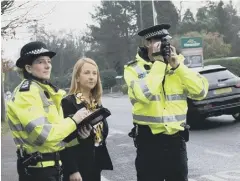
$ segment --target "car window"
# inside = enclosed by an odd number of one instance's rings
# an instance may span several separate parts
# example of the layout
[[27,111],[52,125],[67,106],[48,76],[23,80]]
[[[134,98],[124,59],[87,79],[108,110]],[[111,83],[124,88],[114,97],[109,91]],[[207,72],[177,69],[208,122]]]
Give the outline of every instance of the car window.
[[235,77],[235,75],[229,71],[227,70],[222,70],[220,71],[210,72],[206,73],[202,73],[202,75],[206,77],[208,80],[209,81],[215,81],[220,79],[224,80],[222,79],[230,79]]

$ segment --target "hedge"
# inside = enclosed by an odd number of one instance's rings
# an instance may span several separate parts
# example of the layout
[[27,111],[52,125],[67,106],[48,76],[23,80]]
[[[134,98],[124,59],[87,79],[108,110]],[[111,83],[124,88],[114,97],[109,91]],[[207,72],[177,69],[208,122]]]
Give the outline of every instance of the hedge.
[[224,59],[219,59],[213,60],[215,59],[205,61],[204,64],[205,65],[220,65],[225,67],[230,71],[236,75],[240,77],[240,57],[234,59],[230,59],[222,58]]

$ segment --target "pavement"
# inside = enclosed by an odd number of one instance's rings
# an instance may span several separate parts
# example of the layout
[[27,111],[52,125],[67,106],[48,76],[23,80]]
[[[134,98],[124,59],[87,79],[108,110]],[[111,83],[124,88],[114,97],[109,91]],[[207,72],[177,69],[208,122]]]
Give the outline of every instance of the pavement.
[[[189,181],[240,181],[240,123],[233,120],[232,116],[223,115],[225,116],[208,119],[203,128],[190,131],[190,140],[187,144],[188,154],[189,176]],[[136,154],[136,150],[133,144],[132,139],[128,137],[128,133],[132,127],[131,116],[131,105],[127,97],[119,95],[120,96],[103,96],[103,105],[111,110],[112,114],[108,120],[110,131],[107,141],[107,145],[113,162],[114,167],[114,171],[102,171],[102,181],[136,181],[136,174],[134,164]],[[2,181],[17,181],[16,161],[15,147],[10,132],[1,138],[2,146],[1,154],[2,158],[1,167],[1,175]]]

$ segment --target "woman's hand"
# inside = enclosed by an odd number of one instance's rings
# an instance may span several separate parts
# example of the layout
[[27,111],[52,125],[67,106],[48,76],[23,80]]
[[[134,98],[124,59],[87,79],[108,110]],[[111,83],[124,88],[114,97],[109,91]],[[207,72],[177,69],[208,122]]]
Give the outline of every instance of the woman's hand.
[[83,181],[81,176],[79,172],[74,172],[76,173],[71,174],[69,178],[70,181]]

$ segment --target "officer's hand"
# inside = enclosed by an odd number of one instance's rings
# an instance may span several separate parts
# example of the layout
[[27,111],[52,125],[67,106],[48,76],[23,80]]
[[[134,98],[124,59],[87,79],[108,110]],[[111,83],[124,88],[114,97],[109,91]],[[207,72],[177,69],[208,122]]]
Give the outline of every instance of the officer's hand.
[[83,181],[81,176],[79,172],[74,172],[76,173],[71,174],[69,178],[69,181]]
[[78,134],[81,139],[85,139],[89,137],[93,128],[92,127],[91,125],[86,125],[82,126],[78,132]]
[[170,47],[171,53],[171,55],[169,59],[169,63],[172,68],[177,68],[179,64],[178,57],[177,58],[176,48],[172,46]]
[[151,57],[152,57],[154,61],[160,61],[164,62],[164,60],[161,53],[161,41],[157,41],[159,42],[156,42],[150,46],[149,47],[149,54],[151,54],[150,58]]
[[79,110],[73,115],[75,116],[71,117],[75,120],[77,124],[78,124],[86,117],[91,113],[85,108],[83,108]]

